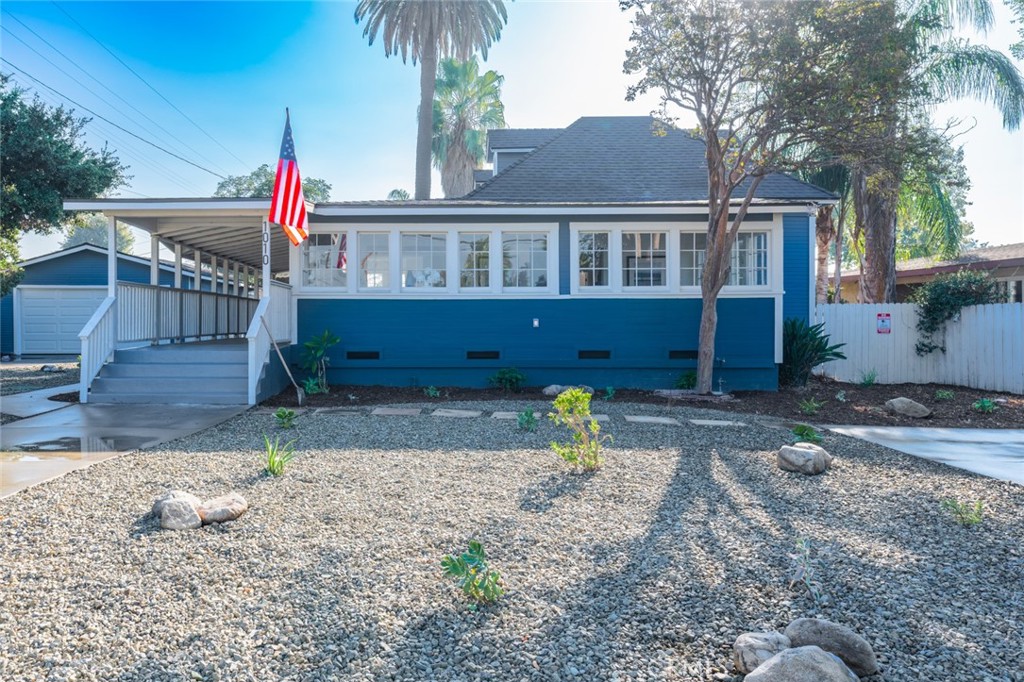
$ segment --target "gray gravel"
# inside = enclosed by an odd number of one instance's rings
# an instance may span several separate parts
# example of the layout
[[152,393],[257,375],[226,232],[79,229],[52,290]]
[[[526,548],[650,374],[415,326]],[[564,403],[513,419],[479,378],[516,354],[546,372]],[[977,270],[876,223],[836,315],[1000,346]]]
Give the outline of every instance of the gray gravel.
[[[788,440],[786,431],[748,418],[748,429],[626,424],[623,413],[737,419],[706,410],[612,403],[594,405],[613,417],[605,430],[615,436],[604,469],[591,476],[570,474],[546,445],[562,432],[544,421],[534,435],[505,420],[303,414],[285,437],[295,437],[300,455],[279,480],[261,477],[261,433],[276,434],[273,416],[251,411],[212,430],[91,467],[0,501],[0,680],[722,680],[731,677],[731,643],[740,632],[783,628],[798,616],[820,616],[851,627],[874,645],[886,680],[1024,680],[1024,489],[839,436],[828,436],[824,444],[837,459],[828,473],[812,478],[777,470],[772,452]],[[180,532],[162,531],[147,514],[155,497],[169,488],[185,488],[204,498],[237,489],[252,507],[236,522]],[[508,592],[500,604],[473,612],[440,570],[440,557],[463,547],[479,538],[505,581]],[[824,605],[790,585],[792,548],[798,536],[810,539]],[[946,497],[984,501],[987,512],[980,527],[960,528],[938,506]],[[445,407],[519,411],[529,403],[445,404]]]
[[[9,362],[0,364],[0,396],[10,395],[48,388],[78,383],[80,376],[80,371],[77,362],[55,362],[34,360],[26,361]],[[43,372],[39,369],[45,365],[52,365],[60,370],[55,372]]]

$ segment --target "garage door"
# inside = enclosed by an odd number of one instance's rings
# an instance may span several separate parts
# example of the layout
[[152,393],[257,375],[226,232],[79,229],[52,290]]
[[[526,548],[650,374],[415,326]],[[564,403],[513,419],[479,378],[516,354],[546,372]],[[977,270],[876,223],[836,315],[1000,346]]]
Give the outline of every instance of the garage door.
[[42,287],[20,286],[20,327],[22,343],[21,352],[26,355],[37,354],[61,354],[76,355],[81,352],[81,344],[78,335],[106,296],[106,287]]

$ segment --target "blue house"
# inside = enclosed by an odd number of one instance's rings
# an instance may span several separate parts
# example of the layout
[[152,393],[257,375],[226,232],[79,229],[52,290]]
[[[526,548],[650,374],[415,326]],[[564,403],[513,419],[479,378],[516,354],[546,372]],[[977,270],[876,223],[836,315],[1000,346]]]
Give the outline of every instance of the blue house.
[[[381,201],[308,204],[311,237],[298,248],[290,247],[277,228],[263,232],[269,200],[100,200],[65,203],[68,209],[95,210],[150,231],[155,239],[262,269],[266,312],[276,306],[280,325],[273,336],[288,349],[328,329],[343,339],[330,356],[329,381],[350,384],[483,386],[498,369],[514,366],[526,374],[529,384],[572,383],[654,388],[671,386],[679,375],[696,367],[707,212],[707,187],[703,143],[680,130],[654,136],[650,117],[583,117],[565,129],[491,131],[489,147],[494,169],[490,179],[478,174],[476,189],[463,198],[425,201]],[[764,179],[742,227],[733,254],[731,282],[720,294],[715,377],[729,389],[777,389],[783,318],[811,318],[813,299],[813,213],[817,205],[836,201],[831,193],[778,173]],[[250,403],[281,384],[269,359],[269,339],[250,363]]]

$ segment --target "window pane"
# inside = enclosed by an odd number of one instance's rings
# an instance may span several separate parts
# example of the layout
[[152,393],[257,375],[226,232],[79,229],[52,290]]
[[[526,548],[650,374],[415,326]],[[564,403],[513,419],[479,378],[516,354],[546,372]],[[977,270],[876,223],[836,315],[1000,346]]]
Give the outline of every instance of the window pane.
[[459,233],[459,247],[461,268],[460,273],[460,288],[484,288],[489,286],[489,259],[490,237],[489,233]]
[[347,235],[336,233],[313,233],[302,244],[302,284],[311,287],[347,287]]
[[507,233],[502,235],[503,271],[503,287],[547,287],[547,233]]
[[667,232],[623,232],[622,237],[622,258],[623,286],[653,287],[666,285],[666,254]]
[[578,244],[579,248],[579,283],[580,287],[597,286],[607,286],[609,282],[609,232],[580,232]]
[[768,285],[767,246],[768,232],[748,232],[738,234],[731,255],[731,268],[729,284],[733,286],[764,286]]
[[400,265],[403,280],[402,286],[408,288],[446,287],[446,234],[418,234],[402,233],[401,238],[401,260]]
[[360,264],[360,286],[366,288],[375,288],[386,289],[390,286],[389,281],[389,262],[388,243],[389,235],[385,233],[359,233],[358,238],[358,249]]

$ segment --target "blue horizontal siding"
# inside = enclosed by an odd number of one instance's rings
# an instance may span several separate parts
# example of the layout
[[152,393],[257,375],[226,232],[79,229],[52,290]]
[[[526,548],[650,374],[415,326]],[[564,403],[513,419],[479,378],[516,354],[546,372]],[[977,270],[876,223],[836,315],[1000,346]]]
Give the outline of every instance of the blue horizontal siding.
[[809,323],[810,307],[810,283],[812,275],[810,270],[811,248],[809,215],[804,214],[785,214],[783,218],[783,284],[785,293],[783,297],[783,319],[798,318]]
[[[330,382],[335,383],[395,385],[449,385],[482,386],[497,369],[515,366],[524,372],[531,385],[577,382],[593,385],[644,388],[670,388],[680,374],[696,367],[696,359],[669,359],[669,351],[697,351],[701,300],[689,298],[623,299],[557,299],[422,300],[298,299],[298,339],[300,343],[328,329],[343,339],[330,353]],[[723,378],[727,389],[775,389],[778,381],[773,355],[774,304],[772,299],[720,299],[716,355],[720,360],[715,379]],[[466,351],[499,351],[499,360],[466,360]],[[347,351],[379,351],[380,360],[347,360]],[[580,350],[610,351],[611,359],[578,359]]]

